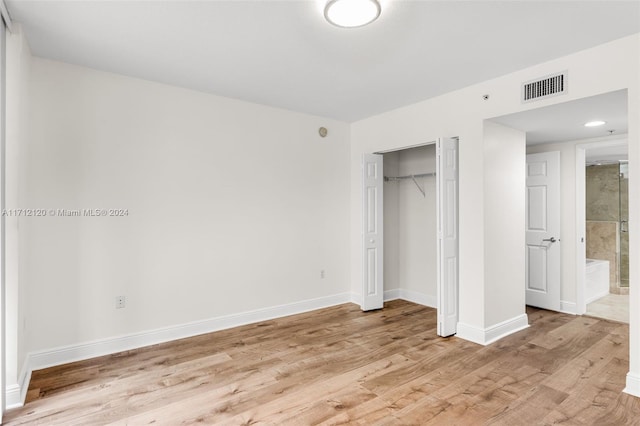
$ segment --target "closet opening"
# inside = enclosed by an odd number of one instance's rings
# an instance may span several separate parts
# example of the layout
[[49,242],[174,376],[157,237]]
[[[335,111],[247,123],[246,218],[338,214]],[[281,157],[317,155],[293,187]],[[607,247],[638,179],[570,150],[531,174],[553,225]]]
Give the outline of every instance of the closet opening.
[[384,286],[385,299],[400,298],[437,309],[437,233],[436,178],[436,148],[434,144],[383,153],[384,187]]
[[363,294],[361,307],[364,311],[383,308],[383,300],[402,299],[437,309],[438,336],[449,336],[456,333],[458,312],[458,138],[439,138],[436,142],[375,154],[364,154],[362,166],[362,283]]

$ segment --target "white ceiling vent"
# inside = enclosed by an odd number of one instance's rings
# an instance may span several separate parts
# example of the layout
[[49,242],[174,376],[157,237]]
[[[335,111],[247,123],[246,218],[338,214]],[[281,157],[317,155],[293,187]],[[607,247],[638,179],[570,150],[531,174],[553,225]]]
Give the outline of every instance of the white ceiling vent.
[[522,83],[522,101],[527,102],[564,94],[567,92],[567,71],[566,71],[528,82]]

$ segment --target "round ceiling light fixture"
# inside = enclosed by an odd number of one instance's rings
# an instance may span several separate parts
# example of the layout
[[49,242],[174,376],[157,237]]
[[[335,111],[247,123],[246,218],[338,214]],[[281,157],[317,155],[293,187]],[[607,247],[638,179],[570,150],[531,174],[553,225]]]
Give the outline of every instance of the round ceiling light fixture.
[[594,120],[596,121],[591,121],[584,124],[585,127],[595,127],[604,125],[607,122],[599,120]]
[[378,0],[329,0],[326,4],[324,11],[325,19],[330,23],[338,27],[351,28],[360,27],[368,24],[376,20],[379,16],[381,12],[381,7]]

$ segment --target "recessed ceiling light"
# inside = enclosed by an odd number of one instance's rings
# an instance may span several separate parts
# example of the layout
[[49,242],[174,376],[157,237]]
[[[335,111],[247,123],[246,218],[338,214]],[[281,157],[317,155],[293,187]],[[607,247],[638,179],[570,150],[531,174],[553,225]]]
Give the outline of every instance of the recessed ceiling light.
[[379,17],[381,10],[380,3],[376,0],[329,0],[326,5],[324,11],[324,15],[327,21],[336,26],[348,28],[360,27],[369,24]]
[[595,127],[604,125],[607,122],[599,120],[594,120],[596,121],[591,121],[584,124],[585,127]]

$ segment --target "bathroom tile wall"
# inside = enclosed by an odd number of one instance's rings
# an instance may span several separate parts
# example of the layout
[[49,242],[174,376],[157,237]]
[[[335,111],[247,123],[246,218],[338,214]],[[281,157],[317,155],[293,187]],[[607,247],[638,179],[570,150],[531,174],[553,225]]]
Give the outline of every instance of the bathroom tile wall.
[[586,221],[609,221],[618,222],[620,217],[619,178],[619,167],[616,163],[612,165],[590,166],[586,167]]
[[619,294],[618,278],[618,266],[617,239],[618,223],[610,221],[586,221],[586,257],[589,259],[599,259],[609,261],[610,281],[610,293]]
[[626,207],[628,212],[628,196],[620,197],[623,193],[628,194],[624,185],[627,180],[621,182],[619,164],[588,166],[586,170],[586,258],[608,260],[610,264],[610,285],[611,293],[618,294],[626,294],[627,288],[620,288],[628,285],[628,234],[620,231],[619,220]]

